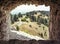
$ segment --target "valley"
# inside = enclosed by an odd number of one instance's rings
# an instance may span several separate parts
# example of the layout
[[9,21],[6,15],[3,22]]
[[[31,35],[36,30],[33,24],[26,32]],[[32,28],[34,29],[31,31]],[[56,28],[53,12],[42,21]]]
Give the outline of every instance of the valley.
[[[33,12],[29,12],[25,14],[23,14],[19,13],[19,14],[15,16],[13,15],[12,14],[11,19],[12,25],[11,23],[12,28],[13,28],[17,31],[22,31],[28,33],[28,34],[36,36],[41,37],[45,39],[49,39],[49,29],[48,31],[49,27],[49,16],[48,12],[44,11],[40,12],[42,11],[31,11]],[[15,17],[15,18],[14,19],[14,17]]]

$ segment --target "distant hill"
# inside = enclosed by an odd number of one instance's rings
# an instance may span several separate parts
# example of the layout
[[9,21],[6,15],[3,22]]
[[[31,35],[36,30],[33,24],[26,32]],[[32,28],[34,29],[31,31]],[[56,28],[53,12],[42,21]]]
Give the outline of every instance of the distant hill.
[[50,13],[50,11],[38,11],[36,12],[42,12],[40,13],[45,14],[49,15]]
[[27,12],[23,14],[20,13],[16,14],[11,14],[14,15],[18,15],[19,14],[24,15],[28,14],[29,15],[33,15],[37,13],[38,12],[39,12],[44,15],[49,15],[50,13],[50,11],[43,11],[37,10],[39,11],[33,11]]
[[50,13],[50,11],[30,11],[32,12],[28,12],[25,14],[32,15],[33,15],[37,13],[38,12],[39,12],[44,15],[49,15]]

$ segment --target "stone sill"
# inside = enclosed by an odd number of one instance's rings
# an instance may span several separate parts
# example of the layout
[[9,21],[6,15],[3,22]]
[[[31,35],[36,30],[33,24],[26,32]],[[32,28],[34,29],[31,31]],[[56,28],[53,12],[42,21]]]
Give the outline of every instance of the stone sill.
[[37,40],[32,40],[26,41],[28,40],[22,40],[12,39],[8,41],[6,41],[0,40],[0,44],[60,44],[60,41],[54,40],[41,40],[35,41]]

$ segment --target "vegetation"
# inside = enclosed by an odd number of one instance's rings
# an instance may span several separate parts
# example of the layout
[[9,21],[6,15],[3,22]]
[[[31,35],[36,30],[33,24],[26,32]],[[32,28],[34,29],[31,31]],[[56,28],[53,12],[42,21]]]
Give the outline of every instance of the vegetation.
[[24,18],[22,19],[20,20],[24,22],[26,21],[26,18]]
[[18,26],[16,26],[17,31],[19,31],[20,30]]
[[17,21],[18,21],[18,16],[16,14],[14,15],[11,14],[11,22],[12,24]]
[[18,17],[22,17],[22,14],[20,13],[19,12]]
[[25,18],[28,18],[28,16],[25,16]]
[[32,27],[30,24],[29,27]]
[[[12,22],[12,24],[14,26],[17,25],[16,27],[17,31],[21,30],[20,31],[23,31],[32,35],[37,36],[44,38],[44,39],[48,39],[49,38],[48,27],[49,27],[49,15],[48,12],[45,12],[45,11],[32,11],[32,12],[27,12],[26,14],[21,14],[20,12],[19,14],[15,14],[13,15],[13,14],[11,14],[11,22]],[[20,25],[20,24],[17,24],[21,22],[24,24]],[[19,27],[18,25],[20,25]],[[19,22],[17,23],[17,22]],[[38,13],[39,13],[39,14]]]
[[14,15],[14,21],[18,21],[18,16],[16,15]]
[[40,34],[43,39],[43,34],[42,33]]

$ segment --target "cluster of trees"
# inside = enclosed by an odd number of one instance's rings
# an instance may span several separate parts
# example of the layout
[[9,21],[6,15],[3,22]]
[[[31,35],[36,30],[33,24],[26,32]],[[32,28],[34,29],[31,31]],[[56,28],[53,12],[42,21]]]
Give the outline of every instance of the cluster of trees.
[[[38,13],[34,11],[31,12],[27,12],[25,15],[26,15],[26,18],[22,19],[21,20],[21,21],[25,21],[27,20],[25,19],[29,17],[30,18],[32,22],[37,22],[39,25],[41,23],[47,26],[48,26],[48,19],[41,18],[39,17],[43,15],[39,15],[36,19],[36,16],[33,15]],[[12,15],[11,13],[11,22],[13,23],[19,20],[18,19],[18,18],[23,16],[24,14],[18,13],[20,14],[15,15],[17,14]],[[40,12],[46,14],[49,12]]]
[[[44,18],[46,19],[42,18],[43,16],[42,17],[43,14],[38,16],[36,19],[36,16],[32,15],[27,15],[29,14],[25,15],[28,16],[30,18],[31,22],[37,22],[39,24],[43,24],[47,26],[49,25],[48,22],[49,24],[48,19]],[[40,18],[40,16],[41,16],[41,17]],[[44,15],[44,17],[45,17],[45,16]]]
[[[37,22],[38,24],[42,24],[41,23],[47,26],[50,24],[48,24],[49,22],[48,21],[49,19],[40,18],[40,16],[44,17],[42,16],[46,17],[45,16],[49,17],[48,13],[49,15],[49,11],[31,11],[33,12],[26,13],[26,17],[27,15],[31,20],[33,22]],[[43,13],[40,15],[36,18],[37,17],[33,15],[38,13],[37,12]]]
[[17,14],[10,14],[11,16],[11,22],[12,24],[17,21],[19,21],[18,18],[23,16],[22,15],[21,13]]
[[50,25],[48,23],[48,19],[40,18],[38,18],[37,23],[40,24],[41,23],[47,26]]
[[32,22],[36,22],[36,17],[35,16],[31,16],[30,18]]

